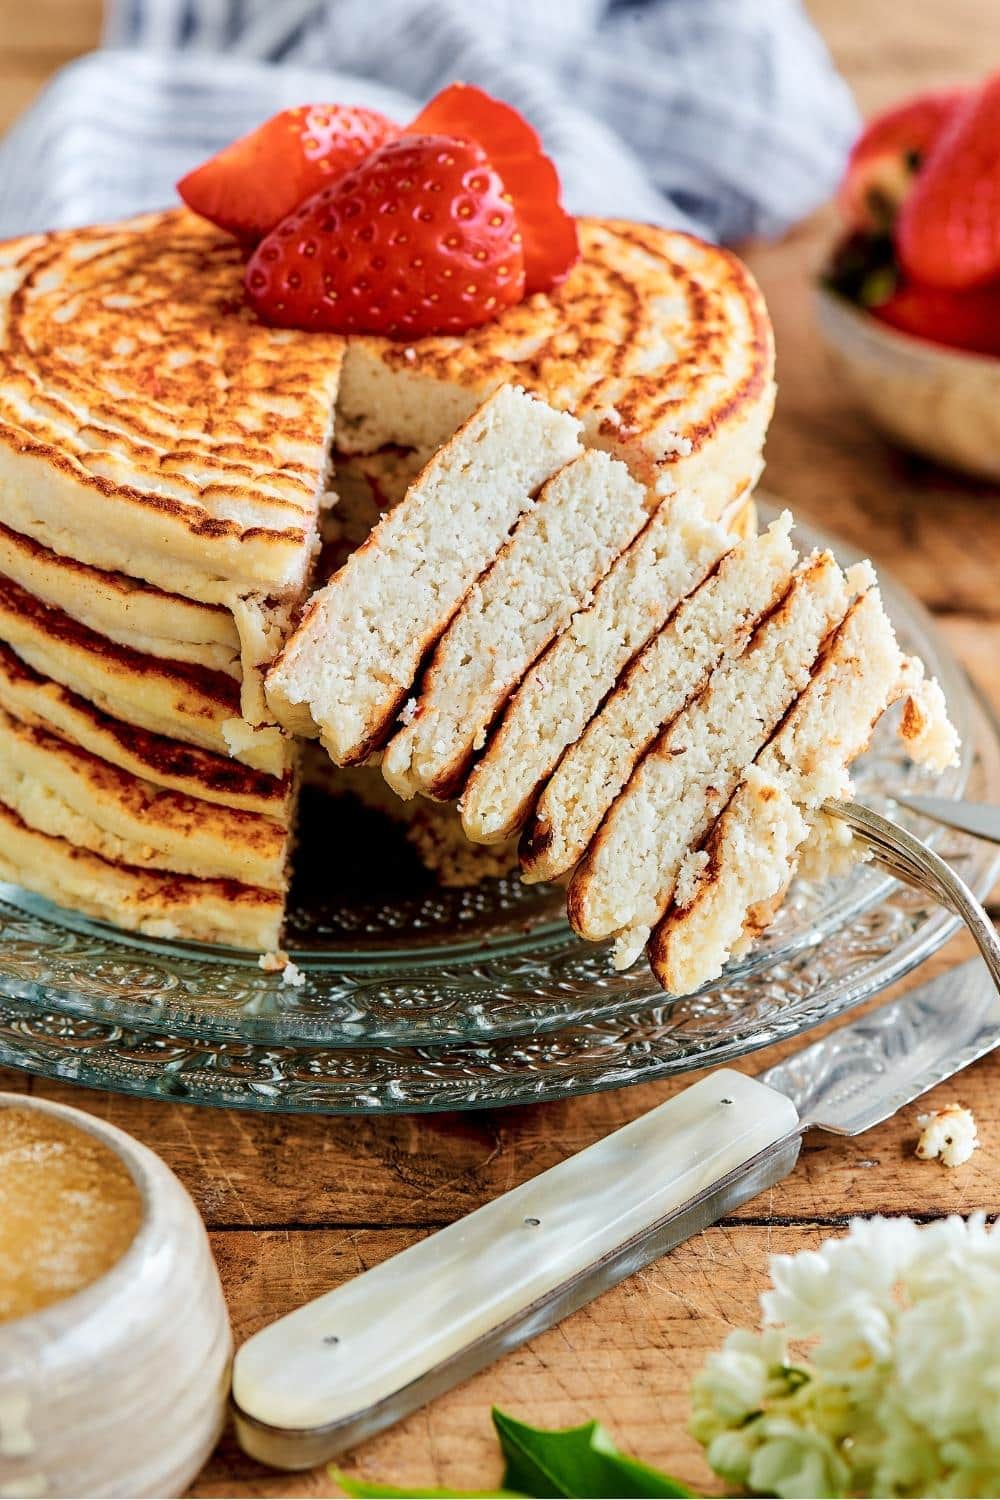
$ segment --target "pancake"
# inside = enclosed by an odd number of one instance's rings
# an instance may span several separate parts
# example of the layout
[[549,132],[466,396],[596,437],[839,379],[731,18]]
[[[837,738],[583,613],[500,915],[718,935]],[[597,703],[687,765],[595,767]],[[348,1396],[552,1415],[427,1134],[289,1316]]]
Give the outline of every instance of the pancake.
[[521,518],[494,561],[473,585],[438,644],[414,699],[408,704],[404,724],[387,746],[381,764],[387,781],[402,798],[421,792],[442,801],[458,793],[497,713],[542,650],[566,627],[576,610],[587,605],[597,584],[647,520],[644,489],[633,480],[624,464],[592,450],[565,466],[544,484],[533,507]]
[[957,733],[949,719],[943,691],[936,679],[927,679],[923,664],[919,658],[911,656],[903,664],[905,695],[899,733],[911,756],[932,771],[939,772],[958,763],[960,744]]
[[556,471],[580,452],[579,423],[514,387],[503,387],[490,396],[430,460],[400,503],[390,511],[327,586],[312,597],[301,622],[267,676],[267,701],[280,723],[293,733],[318,734],[332,759],[341,766],[362,761],[389,737],[395,715],[411,691],[423,657],[443,633],[471,586],[496,555],[519,516],[531,508],[536,491]]
[[[276,739],[267,729],[275,723],[265,696],[265,674],[289,635],[295,612],[292,602],[263,599],[259,596],[246,596],[234,602],[232,616],[240,642],[240,663],[241,681],[238,712],[248,728],[243,741],[249,748],[262,739]],[[236,725],[231,722],[226,735],[230,753],[235,755],[239,753],[235,743]]]
[[49,732],[0,711],[0,799],[31,828],[60,837],[116,863],[207,877],[236,880],[277,892],[284,890],[288,840],[284,828],[271,818],[226,808],[146,782]]
[[[200,667],[146,655],[115,643],[71,619],[65,612],[44,604],[9,579],[0,577],[0,639],[10,644],[20,657],[38,672],[88,699],[104,712],[159,735],[181,740],[222,755],[231,753],[226,727],[240,722],[239,688],[230,676]],[[246,746],[238,747],[237,758],[280,777],[287,771],[287,746],[277,730],[272,728],[257,733]]]
[[156,588],[125,575],[94,568],[70,558],[62,557],[25,535],[0,525],[0,573],[42,602],[60,610],[79,623],[117,643],[143,653],[199,665],[241,679],[240,638],[231,612],[221,605],[206,605]]
[[323,491],[344,344],[331,336],[268,329],[258,323],[241,296],[243,257],[237,242],[187,211],[170,211],[97,227],[30,236],[0,245],[0,520],[60,554],[200,600],[226,603],[247,592],[299,597],[311,563],[317,503]]
[[663,628],[636,657],[579,739],[567,750],[540,797],[523,842],[523,863],[527,880],[552,880],[570,871],[586,851],[603,818],[662,726],[672,721],[703,686],[720,663],[741,655],[756,624],[787,588],[797,555],[788,538],[792,517],[787,513],[763,535],[746,541],[725,555],[710,578],[684,599]]
[[161,938],[183,937],[193,941],[267,951],[278,947],[284,904],[281,895],[230,881],[204,879],[140,869],[110,861],[74,846],[66,840],[31,829],[0,797],[0,879],[27,887],[66,908],[94,916],[125,929]]
[[831,555],[824,552],[802,565],[778,607],[759,625],[744,653],[713,671],[703,692],[664,728],[609,811],[569,885],[568,912],[575,931],[593,941],[616,934],[615,966],[628,967],[640,953],[652,928],[668,908],[684,855],[701,841],[786,711],[805,687],[825,636],[845,617],[849,602],[847,582]]
[[35,671],[9,648],[0,643],[0,708],[29,725],[54,730],[59,736],[139,778],[213,804],[261,814],[284,825],[291,818],[291,777],[280,779],[223,756],[150,733],[107,715],[86,699]]
[[485,396],[502,384],[514,382],[581,420],[587,445],[603,448],[627,463],[638,481],[660,496],[682,491],[696,495],[708,514],[717,516],[738,488],[752,482],[774,400],[772,335],[763,299],[750,273],[732,253],[675,231],[617,221],[579,219],[581,259],[559,288],[506,310],[497,321],[455,337],[426,338],[409,345],[372,337],[350,338],[338,404],[338,441],[353,452],[368,452],[392,442],[430,451],[440,445]]

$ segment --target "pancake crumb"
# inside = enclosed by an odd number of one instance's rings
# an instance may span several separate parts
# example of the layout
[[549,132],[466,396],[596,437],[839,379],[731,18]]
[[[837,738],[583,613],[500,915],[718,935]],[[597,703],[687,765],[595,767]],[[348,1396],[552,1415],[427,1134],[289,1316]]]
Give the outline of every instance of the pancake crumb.
[[287,953],[281,950],[276,950],[261,954],[258,959],[258,966],[264,972],[273,974],[282,973],[290,961]]
[[274,950],[259,955],[258,965],[263,972],[271,974],[280,974],[282,983],[291,987],[300,988],[306,984],[306,976],[283,950]]
[[968,1161],[981,1143],[978,1137],[977,1124],[971,1111],[954,1101],[943,1108],[918,1116],[917,1123],[921,1130],[915,1153],[921,1160],[940,1160],[944,1167],[957,1167]]

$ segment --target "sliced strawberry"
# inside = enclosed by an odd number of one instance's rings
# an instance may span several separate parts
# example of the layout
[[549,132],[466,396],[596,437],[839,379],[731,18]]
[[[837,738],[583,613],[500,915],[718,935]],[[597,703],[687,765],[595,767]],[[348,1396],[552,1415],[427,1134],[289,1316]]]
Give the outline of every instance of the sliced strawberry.
[[525,269],[516,216],[501,179],[478,143],[439,136],[405,137],[384,145],[338,182],[314,195],[263,241],[248,264],[244,282],[251,302],[264,321],[281,325],[348,333],[363,332],[411,339],[434,333],[457,333],[489,321],[524,296]]
[[527,292],[548,291],[561,282],[580,255],[575,220],[562,208],[560,182],[554,164],[542,150],[538,134],[517,110],[472,85],[458,83],[448,86],[430,101],[407,128],[407,133],[420,134],[428,133],[475,140],[483,148],[511,196],[523,240]]
[[951,291],[903,282],[888,300],[870,310],[874,316],[900,330],[920,338],[959,349],[986,354],[1000,356],[1000,283],[965,291]]
[[237,236],[252,241],[259,240],[308,197],[341,176],[379,146],[399,135],[399,127],[376,111],[341,105],[315,104],[284,110],[186,175],[177,185],[179,194],[193,211]]
[[903,270],[914,280],[938,287],[958,290],[980,285],[1000,277],[1000,73],[967,99],[947,122],[930,151],[925,164],[899,216],[896,243]]
[[868,124],[852,149],[838,195],[838,206],[849,228],[877,232],[887,230],[891,225],[933,143],[944,125],[967,96],[964,91],[952,90],[922,94],[875,116]]

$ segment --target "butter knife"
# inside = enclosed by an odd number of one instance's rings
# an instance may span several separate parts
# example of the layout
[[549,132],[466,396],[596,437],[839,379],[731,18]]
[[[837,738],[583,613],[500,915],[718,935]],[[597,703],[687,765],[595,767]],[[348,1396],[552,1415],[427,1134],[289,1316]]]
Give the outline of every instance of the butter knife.
[[993,843],[1000,843],[1000,807],[991,804],[977,803],[940,797],[898,793],[895,801],[931,820]]
[[851,1137],[871,1128],[1000,1043],[1000,995],[978,958],[942,975],[789,1056],[757,1076],[720,1068],[613,1134],[256,1333],[235,1355],[232,1404],[239,1441],[250,1456],[281,1469],[304,1469],[320,1463],[397,1421],[556,1322],[662,1254],[784,1178],[796,1164],[803,1133],[813,1128]]

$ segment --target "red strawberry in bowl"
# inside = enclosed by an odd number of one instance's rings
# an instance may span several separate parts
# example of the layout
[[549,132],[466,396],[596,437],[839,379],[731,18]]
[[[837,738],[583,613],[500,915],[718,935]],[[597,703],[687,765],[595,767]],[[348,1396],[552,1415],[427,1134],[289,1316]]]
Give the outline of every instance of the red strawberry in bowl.
[[384,334],[401,339],[461,331],[489,321],[525,295],[525,265],[521,233],[510,195],[481,145],[440,135],[409,136],[387,143],[341,179],[310,198],[259,245],[246,268],[245,285],[250,302],[266,322],[307,329]]
[[284,110],[195,169],[177,183],[179,194],[193,211],[240,238],[253,244],[273,229],[306,198],[337,179],[387,141],[399,135],[399,127],[377,111],[335,104],[315,104]]
[[1000,481],[1000,74],[975,89],[921,95],[871,122],[852,152],[838,198],[846,229],[830,256],[819,298],[819,321],[837,372],[876,425],[902,445],[969,472]]
[[915,337],[956,349],[1000,357],[1000,283],[956,292],[903,281],[888,299],[872,309],[873,315],[883,323]]
[[952,115],[936,139],[912,191],[902,209],[898,225],[897,246],[902,267],[912,279],[933,286],[958,290],[982,285],[1000,277],[1000,74],[991,79]]
[[852,149],[836,200],[842,216],[849,229],[872,233],[887,232],[891,228],[901,204],[908,194],[929,151],[944,126],[966,98],[965,91],[952,90],[925,93],[881,113],[870,122]]

